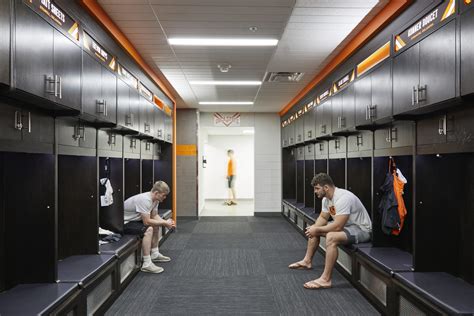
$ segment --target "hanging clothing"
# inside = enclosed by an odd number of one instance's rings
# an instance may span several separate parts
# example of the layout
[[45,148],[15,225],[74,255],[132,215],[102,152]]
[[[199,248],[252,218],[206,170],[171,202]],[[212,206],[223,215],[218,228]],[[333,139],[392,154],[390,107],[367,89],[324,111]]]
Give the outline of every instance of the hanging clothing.
[[389,163],[389,170],[386,176],[384,183],[380,188],[382,196],[379,206],[379,211],[382,215],[382,231],[388,235],[399,235],[404,223],[407,212],[403,198],[403,192],[404,186],[407,181],[399,169],[397,169],[393,158],[390,158]]
[[99,180],[100,184],[99,188],[100,194],[100,206],[103,207],[109,206],[113,204],[113,191],[114,193],[110,180],[110,161],[107,157],[106,159],[104,168],[105,170],[105,178],[102,178]]

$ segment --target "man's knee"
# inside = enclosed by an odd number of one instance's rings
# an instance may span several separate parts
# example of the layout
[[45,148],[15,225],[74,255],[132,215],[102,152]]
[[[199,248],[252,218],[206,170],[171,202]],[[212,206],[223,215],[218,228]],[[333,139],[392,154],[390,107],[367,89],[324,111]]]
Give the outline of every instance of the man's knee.
[[339,239],[337,237],[337,233],[333,232],[330,232],[326,234],[326,245],[327,247],[332,246],[337,246],[339,243]]
[[153,234],[153,230],[154,230],[152,226],[149,226],[146,230],[144,234],[145,236],[149,236]]

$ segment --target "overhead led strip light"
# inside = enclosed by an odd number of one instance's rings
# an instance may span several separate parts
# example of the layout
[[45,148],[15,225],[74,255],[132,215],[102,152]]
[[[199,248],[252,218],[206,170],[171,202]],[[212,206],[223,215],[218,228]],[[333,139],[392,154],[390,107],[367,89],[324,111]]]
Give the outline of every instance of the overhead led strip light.
[[205,101],[207,102],[199,102],[200,105],[252,105],[255,103],[253,102],[209,102]]
[[169,38],[168,41],[170,45],[177,45],[200,46],[275,46],[279,43],[277,39],[229,39],[207,38]]
[[190,81],[190,84],[195,85],[246,85],[255,86],[260,85],[263,83],[260,81]]

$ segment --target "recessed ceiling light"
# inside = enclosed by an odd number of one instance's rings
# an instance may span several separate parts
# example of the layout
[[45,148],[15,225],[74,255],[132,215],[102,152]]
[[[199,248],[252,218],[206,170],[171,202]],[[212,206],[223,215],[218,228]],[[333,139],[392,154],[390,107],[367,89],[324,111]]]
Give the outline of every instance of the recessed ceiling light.
[[253,105],[254,103],[255,102],[239,101],[234,101],[230,102],[226,101],[218,102],[211,102],[206,101],[202,102],[199,102],[200,105]]
[[262,82],[260,81],[220,81],[212,80],[210,81],[190,81],[190,84],[193,85],[253,85],[261,85]]
[[279,43],[277,39],[234,39],[226,38],[228,39],[220,38],[222,39],[216,38],[169,38],[168,41],[170,45],[178,45],[201,46],[275,46]]

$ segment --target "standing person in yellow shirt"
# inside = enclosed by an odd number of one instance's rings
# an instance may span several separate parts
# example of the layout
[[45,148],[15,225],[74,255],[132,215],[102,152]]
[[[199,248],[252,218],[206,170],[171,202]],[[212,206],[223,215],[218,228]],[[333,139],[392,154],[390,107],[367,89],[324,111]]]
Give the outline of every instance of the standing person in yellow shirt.
[[229,190],[229,200],[225,203],[230,206],[233,205],[237,205],[236,201],[235,185],[234,187],[236,175],[236,165],[234,157],[234,151],[231,149],[227,150],[227,154],[229,158],[227,168],[228,192]]

